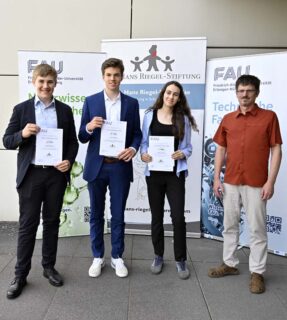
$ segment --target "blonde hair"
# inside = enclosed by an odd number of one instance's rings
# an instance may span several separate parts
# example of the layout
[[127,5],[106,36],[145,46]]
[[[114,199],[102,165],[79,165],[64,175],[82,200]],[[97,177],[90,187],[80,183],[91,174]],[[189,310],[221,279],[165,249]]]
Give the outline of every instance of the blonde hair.
[[53,77],[56,83],[57,81],[57,72],[51,65],[47,64],[38,64],[33,71],[32,80],[35,81],[38,76],[43,77],[45,77],[49,75]]

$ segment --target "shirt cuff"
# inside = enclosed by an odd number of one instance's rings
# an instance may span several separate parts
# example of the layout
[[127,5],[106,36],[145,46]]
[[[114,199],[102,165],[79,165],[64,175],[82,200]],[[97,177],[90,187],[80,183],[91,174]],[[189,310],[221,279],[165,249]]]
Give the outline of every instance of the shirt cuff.
[[86,130],[86,131],[90,136],[93,132],[94,131],[89,131],[87,128],[87,124],[85,128]]
[[136,155],[137,151],[134,147],[133,147],[128,147],[134,150]]

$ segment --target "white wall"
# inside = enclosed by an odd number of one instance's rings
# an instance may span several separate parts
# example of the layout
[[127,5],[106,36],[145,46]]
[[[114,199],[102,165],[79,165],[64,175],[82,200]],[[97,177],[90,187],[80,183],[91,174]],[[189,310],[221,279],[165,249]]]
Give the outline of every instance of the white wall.
[[[0,41],[1,45],[0,76],[1,99],[0,104],[0,136],[2,137],[12,112],[12,108],[18,101],[18,81],[17,50],[69,51],[92,52],[100,51],[100,39],[150,38],[165,37],[179,37],[208,36],[208,58],[227,56],[279,51],[276,47],[287,47],[287,0],[243,0],[239,1],[221,0],[90,0],[51,0],[47,3],[36,0],[0,0]],[[12,221],[18,219],[18,211],[15,200],[15,153],[3,150],[0,153],[1,169],[0,192],[1,196],[0,207],[0,221]],[[3,147],[1,138],[0,149]]]
[[133,37],[175,37],[180,36],[184,37],[203,36],[208,36],[208,46],[282,46],[287,44],[286,28],[287,24],[286,14],[287,10],[287,2],[284,0],[242,0],[238,1],[222,0],[164,0],[134,0],[133,21]]
[[0,170],[0,178],[1,176],[0,189],[1,200],[0,207],[0,221],[11,221],[18,220],[19,213],[18,212],[18,196],[16,190],[16,166],[17,152],[15,151],[0,150],[0,157],[1,161]]

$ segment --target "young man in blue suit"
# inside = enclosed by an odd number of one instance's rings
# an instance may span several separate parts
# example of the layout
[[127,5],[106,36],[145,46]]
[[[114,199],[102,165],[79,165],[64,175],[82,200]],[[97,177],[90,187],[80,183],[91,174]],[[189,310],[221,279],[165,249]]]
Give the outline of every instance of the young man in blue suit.
[[[122,258],[124,250],[124,214],[126,202],[133,177],[132,159],[135,155],[140,145],[142,135],[140,127],[139,105],[137,100],[120,92],[120,84],[123,78],[124,67],[121,59],[111,58],[105,61],[102,65],[102,74],[105,86],[105,90],[86,98],[83,108],[83,112],[79,134],[79,140],[83,143],[89,142],[85,163],[84,173],[83,177],[88,183],[88,187],[91,207],[90,224],[91,247],[94,258],[93,262],[89,270],[89,277],[98,277],[101,273],[101,269],[105,266],[104,253],[104,241],[103,239],[104,227],[105,195],[108,187],[110,192],[111,210],[111,241],[112,245],[111,260],[111,265],[115,270],[116,275],[120,277],[125,277],[129,274]],[[101,130],[104,120],[117,121],[126,121],[126,133],[125,148],[119,153],[117,157],[106,157],[99,154],[100,146]]]
[[[35,67],[32,79],[36,93],[35,97],[15,106],[10,121],[3,138],[3,144],[8,149],[18,149],[17,172],[17,189],[19,196],[19,207],[20,211],[17,253],[17,260],[15,268],[15,277],[7,291],[7,299],[13,299],[19,296],[26,284],[26,279],[30,270],[37,229],[40,221],[40,214],[42,214],[43,224],[43,232],[42,255],[43,276],[49,280],[50,284],[57,287],[63,285],[63,279],[54,267],[56,262],[59,224],[63,198],[67,183],[70,179],[70,171],[78,151],[78,144],[72,111],[69,106],[60,102],[53,97],[53,92],[57,82],[57,71],[48,64],[42,64]],[[42,128],[59,128],[63,130],[63,139],[62,160],[53,166],[39,165],[35,164],[36,142],[36,136]]]

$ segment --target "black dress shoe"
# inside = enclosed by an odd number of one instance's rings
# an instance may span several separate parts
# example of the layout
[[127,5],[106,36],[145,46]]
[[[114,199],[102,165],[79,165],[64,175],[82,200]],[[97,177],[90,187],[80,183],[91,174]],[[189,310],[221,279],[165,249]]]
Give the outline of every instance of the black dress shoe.
[[45,268],[43,272],[43,276],[48,279],[50,284],[54,286],[58,287],[63,285],[63,280],[60,274],[53,268]]
[[27,284],[26,279],[27,278],[14,278],[10,285],[10,286],[7,291],[7,298],[9,299],[13,299],[18,297],[21,293],[26,284]]

